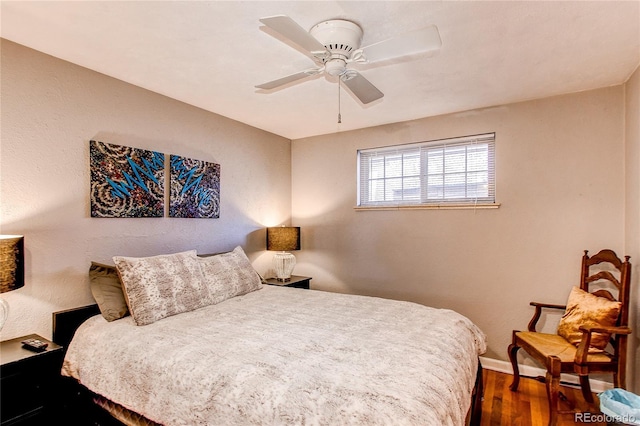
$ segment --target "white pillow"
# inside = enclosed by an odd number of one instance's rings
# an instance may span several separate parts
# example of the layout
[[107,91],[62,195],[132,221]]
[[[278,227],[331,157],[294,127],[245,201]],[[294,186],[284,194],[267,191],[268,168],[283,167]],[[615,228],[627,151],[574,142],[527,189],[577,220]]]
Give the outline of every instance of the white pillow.
[[254,291],[262,288],[261,279],[254,269],[242,248],[238,246],[233,251],[208,257],[199,258],[199,262],[209,291],[209,295],[211,303],[219,303],[227,299]]
[[116,256],[113,260],[118,270],[123,286],[129,309],[137,325],[145,325],[150,324],[162,318],[193,310],[210,304],[210,294],[203,276],[195,250],[178,253],[140,258]]

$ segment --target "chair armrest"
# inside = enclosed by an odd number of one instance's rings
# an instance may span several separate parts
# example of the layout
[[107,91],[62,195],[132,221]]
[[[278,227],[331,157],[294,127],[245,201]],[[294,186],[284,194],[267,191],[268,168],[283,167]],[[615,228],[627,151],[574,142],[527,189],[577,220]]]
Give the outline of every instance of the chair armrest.
[[586,364],[590,346],[591,334],[596,332],[601,333],[628,335],[633,331],[627,327],[606,326],[590,325],[584,325],[579,327],[580,331],[583,333],[581,341],[576,352],[574,362],[579,365]]
[[536,327],[537,323],[540,318],[542,312],[542,308],[548,308],[562,310],[566,309],[565,305],[552,304],[536,302],[530,302],[530,305],[535,307],[535,311],[533,316],[528,325],[528,331],[532,332],[536,332]]
[[564,310],[566,309],[566,305],[551,304],[546,303],[534,302],[530,302],[530,305],[536,307],[547,308],[560,309]]
[[578,328],[584,333],[591,333],[595,332],[613,334],[624,334],[626,335],[631,334],[632,330],[627,327],[605,326],[587,325],[583,325]]

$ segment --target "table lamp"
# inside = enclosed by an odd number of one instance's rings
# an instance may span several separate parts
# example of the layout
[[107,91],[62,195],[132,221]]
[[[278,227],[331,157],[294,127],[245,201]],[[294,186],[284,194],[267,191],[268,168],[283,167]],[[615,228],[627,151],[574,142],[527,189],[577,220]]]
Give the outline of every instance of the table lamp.
[[[4,293],[10,291],[20,288],[24,286],[24,237],[17,235],[0,235],[0,293]],[[1,330],[8,316],[9,306],[5,300],[0,298],[0,330]]]
[[278,251],[273,258],[273,266],[276,273],[277,280],[283,282],[290,281],[292,272],[296,263],[295,256],[288,251],[300,250],[300,227],[283,227],[271,227],[267,228],[267,234],[266,238],[267,250],[274,251]]

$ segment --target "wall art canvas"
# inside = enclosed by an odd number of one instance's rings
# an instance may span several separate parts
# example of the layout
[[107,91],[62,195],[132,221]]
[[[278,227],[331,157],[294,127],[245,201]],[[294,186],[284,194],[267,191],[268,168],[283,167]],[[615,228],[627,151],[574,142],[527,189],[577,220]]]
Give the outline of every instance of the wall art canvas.
[[183,157],[175,155],[170,155],[170,203],[169,216],[181,218],[219,218],[220,212],[220,165],[213,163]]
[[164,217],[164,203],[165,173],[164,154],[158,152],[122,146],[90,140],[91,217],[127,218],[134,217]]

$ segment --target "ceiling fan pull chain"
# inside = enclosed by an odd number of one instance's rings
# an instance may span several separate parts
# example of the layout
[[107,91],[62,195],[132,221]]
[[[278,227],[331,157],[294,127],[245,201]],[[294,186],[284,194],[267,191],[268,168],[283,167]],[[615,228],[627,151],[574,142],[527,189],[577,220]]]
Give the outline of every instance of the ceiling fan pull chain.
[[341,78],[338,78],[338,124],[342,123],[341,122],[341,107],[340,96]]

